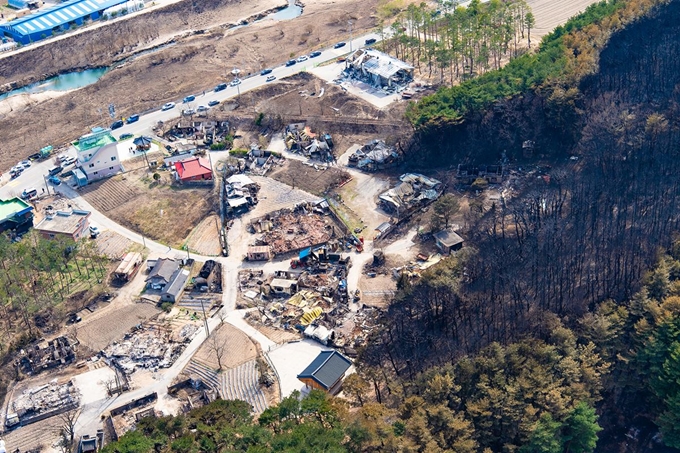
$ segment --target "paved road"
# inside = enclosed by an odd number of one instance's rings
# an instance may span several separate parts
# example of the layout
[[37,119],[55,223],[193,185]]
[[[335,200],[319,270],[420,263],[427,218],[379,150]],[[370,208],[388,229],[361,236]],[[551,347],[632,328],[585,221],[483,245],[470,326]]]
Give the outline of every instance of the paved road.
[[[25,188],[36,188],[40,194],[42,189],[59,192],[73,201],[81,208],[91,211],[92,222],[104,229],[109,229],[137,243],[142,243],[152,252],[172,257],[186,252],[181,250],[173,249],[146,238],[116,223],[97,210],[81,197],[79,193],[66,184],[58,186],[46,185],[44,178],[49,168],[54,165],[54,158],[35,163],[16,179],[7,182],[9,175],[2,175],[2,182],[6,182],[0,189],[0,198],[19,196]],[[83,407],[77,423],[78,434],[92,434],[101,426],[100,416],[106,411],[156,391],[161,399],[167,396],[167,388],[187,364],[206,338],[205,330],[200,329],[178,359],[170,368],[157,372],[158,379],[152,385],[130,391],[119,396],[91,403]],[[226,258],[216,258],[222,263],[224,272],[222,313],[208,320],[209,329],[214,329],[220,322],[220,318],[240,329],[266,350],[274,343],[243,320],[243,312],[234,310],[237,297],[238,279],[238,270],[245,265],[241,262],[242,254],[235,254]],[[238,87],[230,87],[220,92],[207,91],[186,107],[205,105],[212,99],[222,101],[235,97],[239,93],[258,88],[267,83],[264,76],[257,75],[245,78]],[[131,133],[137,135],[150,133],[153,126],[159,121],[167,121],[177,117],[181,103],[176,108],[168,111],[157,110],[141,117],[139,121],[116,130],[116,134]],[[324,50],[320,56],[288,67],[280,66],[274,68],[271,74],[281,79],[303,71],[315,65],[332,60],[348,52],[350,48],[349,42],[344,48]],[[380,39],[377,35],[371,34],[354,39],[350,46],[355,49],[363,45],[365,39],[372,38]],[[370,246],[359,258],[362,263],[370,257]],[[267,267],[286,267],[286,263],[270,263]],[[361,266],[355,265],[350,273],[360,273]],[[198,260],[216,259],[208,257],[192,254]],[[358,275],[352,275],[352,281],[358,280]]]
[[272,73],[265,76],[258,74],[242,78],[242,83],[237,86],[228,86],[226,90],[218,92],[212,91],[214,87],[206,87],[205,93],[186,93],[185,97],[192,94],[196,96],[195,100],[188,103],[182,103],[182,98],[176,100],[176,108],[166,111],[157,110],[140,117],[139,121],[115,130],[117,136],[126,133],[138,135],[149,134],[154,126],[160,121],[167,121],[178,117],[183,109],[192,108],[196,109],[200,105],[207,106],[209,101],[214,100],[222,102],[237,97],[239,93],[243,93],[263,86],[268,83],[276,83],[276,81],[266,83],[266,76],[273,75],[279,80],[309,69],[317,65],[328,62],[348,53],[350,49],[355,50],[363,46],[366,39],[372,38],[380,41],[380,36],[374,32],[359,37],[348,43],[343,47],[337,49],[331,48],[323,50],[320,56],[290,66],[280,65],[272,68]]

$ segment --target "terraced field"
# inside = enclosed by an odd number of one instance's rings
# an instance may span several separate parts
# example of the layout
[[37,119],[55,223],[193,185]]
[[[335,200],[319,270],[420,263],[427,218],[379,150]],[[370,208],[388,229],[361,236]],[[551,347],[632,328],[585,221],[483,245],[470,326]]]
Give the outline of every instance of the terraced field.
[[81,193],[85,200],[101,212],[106,213],[111,211],[127,202],[135,199],[141,195],[141,191],[124,179],[124,175],[118,175],[102,181],[91,184],[81,189]]

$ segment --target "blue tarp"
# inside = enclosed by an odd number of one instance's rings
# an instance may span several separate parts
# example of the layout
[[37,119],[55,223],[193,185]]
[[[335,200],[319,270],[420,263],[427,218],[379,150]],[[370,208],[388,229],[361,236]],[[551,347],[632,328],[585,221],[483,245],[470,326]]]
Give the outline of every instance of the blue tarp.
[[299,252],[299,260],[301,261],[305,260],[311,256],[311,254],[312,250],[310,246],[309,248],[303,250]]

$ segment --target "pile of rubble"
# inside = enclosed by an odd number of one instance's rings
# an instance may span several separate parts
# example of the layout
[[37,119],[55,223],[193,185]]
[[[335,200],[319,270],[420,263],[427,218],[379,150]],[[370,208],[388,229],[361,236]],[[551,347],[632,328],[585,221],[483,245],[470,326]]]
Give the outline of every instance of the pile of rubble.
[[32,418],[43,416],[49,413],[54,413],[79,407],[80,395],[72,381],[58,386],[56,378],[53,381],[35,388],[31,388],[24,391],[11,403],[7,421],[13,420],[20,421],[25,424]]
[[62,365],[67,365],[75,360],[75,345],[78,343],[65,336],[61,336],[49,341],[44,340],[30,345],[20,352],[19,360],[22,370],[28,374],[33,374]]
[[275,254],[279,254],[297,251],[309,247],[323,244],[332,239],[340,236],[331,217],[324,215],[324,210],[317,205],[309,203],[303,203],[292,209],[285,209],[271,213],[264,217],[252,221],[249,226],[251,233],[263,233],[261,237],[257,239],[255,245],[260,246],[270,246],[271,252]]
[[443,185],[440,181],[420,174],[408,173],[400,176],[400,182],[394,187],[383,193],[379,197],[379,204],[385,211],[394,214],[398,219],[402,219],[439,198],[443,191]]
[[352,154],[348,160],[349,167],[356,167],[363,171],[374,172],[380,170],[389,168],[398,165],[403,159],[402,154],[398,152],[395,147],[387,146],[383,140],[375,140],[371,141]]
[[292,152],[298,153],[312,159],[317,159],[323,162],[333,162],[335,158],[332,150],[334,146],[331,135],[326,133],[319,135],[312,133],[310,128],[303,123],[295,123],[286,127],[284,141],[287,149]]
[[257,196],[260,186],[247,176],[242,174],[235,174],[223,180],[224,182],[222,196],[226,213],[233,216],[246,212],[253,206],[259,202]]
[[103,352],[105,357],[115,366],[127,374],[131,374],[138,368],[153,369],[170,367],[181,353],[194,332],[188,328],[184,331],[183,342],[173,342],[171,331],[157,326],[152,327],[141,327],[132,334],[127,334],[123,340],[109,345]]

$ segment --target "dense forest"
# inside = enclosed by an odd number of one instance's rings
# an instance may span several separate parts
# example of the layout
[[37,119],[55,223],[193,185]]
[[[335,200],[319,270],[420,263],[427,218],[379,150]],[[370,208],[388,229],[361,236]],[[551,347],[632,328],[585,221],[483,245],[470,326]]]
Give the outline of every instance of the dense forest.
[[453,8],[446,1],[439,10],[433,9],[424,2],[419,5],[411,4],[391,23],[389,36],[384,35],[385,27],[381,28],[383,34],[382,47],[399,58],[411,62],[421,73],[431,77],[437,73],[439,82],[451,84],[464,80],[493,69],[499,69],[505,60],[518,55],[531,45],[531,30],[535,21],[533,14],[524,0],[492,1],[483,4],[478,0],[474,0],[466,7]]

